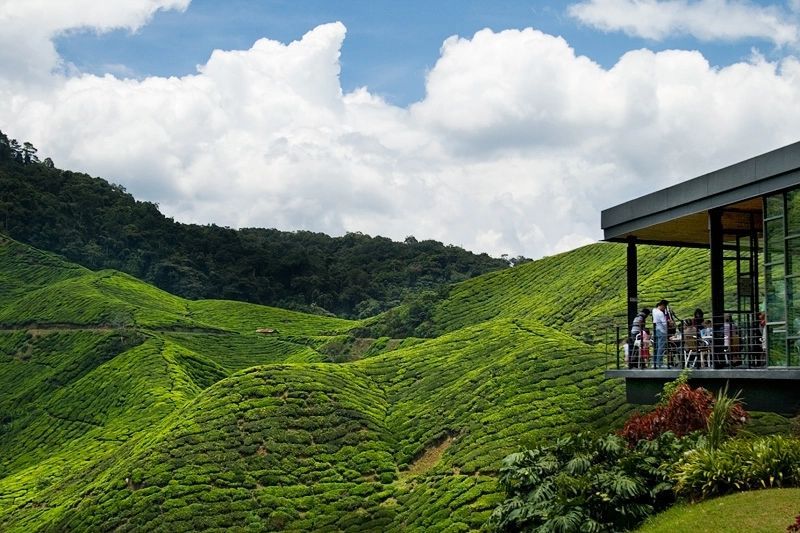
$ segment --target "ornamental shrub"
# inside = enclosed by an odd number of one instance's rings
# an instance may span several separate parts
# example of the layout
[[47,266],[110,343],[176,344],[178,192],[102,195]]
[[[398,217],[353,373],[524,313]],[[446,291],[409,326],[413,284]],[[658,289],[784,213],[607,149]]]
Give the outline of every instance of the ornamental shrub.
[[[696,431],[704,431],[708,429],[709,418],[714,410],[715,399],[709,391],[701,387],[693,388],[682,382],[663,396],[661,402],[649,413],[633,413],[619,433],[632,447],[641,440],[651,440],[666,432],[671,432],[678,436],[684,436]],[[729,401],[724,393],[719,396],[723,401],[721,408],[726,407],[727,417],[725,422],[715,424],[713,429],[717,430],[722,429],[729,435],[734,433],[746,422],[748,415],[736,398]]]
[[568,532],[577,531],[616,531],[633,528],[653,513],[664,509],[674,502],[673,486],[669,476],[670,466],[687,450],[696,444],[695,438],[679,438],[671,433],[665,433],[651,441],[643,441],[631,449],[617,434],[597,438],[585,432],[560,438],[556,443],[509,455],[503,462],[500,480],[506,491],[506,498],[493,512],[489,525],[500,531]]
[[652,411],[645,413],[633,413],[619,433],[631,447],[641,440],[651,440],[668,431],[672,432],[679,436],[687,435],[692,432],[704,429],[713,404],[713,397],[705,388],[692,388],[685,384],[681,384],[674,391],[665,403],[656,406]]
[[677,494],[695,500],[703,499],[736,491],[776,487],[800,486],[800,440],[777,435],[753,439],[734,439],[721,443],[719,447],[700,446],[688,452],[676,465],[673,477]]

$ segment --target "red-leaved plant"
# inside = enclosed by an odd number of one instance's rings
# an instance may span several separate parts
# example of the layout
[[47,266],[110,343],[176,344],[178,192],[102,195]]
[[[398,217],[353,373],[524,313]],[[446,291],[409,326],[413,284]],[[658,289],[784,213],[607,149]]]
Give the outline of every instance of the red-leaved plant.
[[[639,440],[652,440],[669,430],[677,436],[683,436],[695,431],[706,429],[715,399],[709,391],[701,387],[691,388],[687,383],[681,383],[672,390],[670,396],[648,413],[634,413],[628,420],[619,434],[628,442],[629,446],[634,446]],[[730,411],[728,426],[733,433],[747,420],[748,414],[737,402]]]
[[790,532],[800,532],[800,515],[799,515],[795,517],[795,522],[787,527],[787,531]]

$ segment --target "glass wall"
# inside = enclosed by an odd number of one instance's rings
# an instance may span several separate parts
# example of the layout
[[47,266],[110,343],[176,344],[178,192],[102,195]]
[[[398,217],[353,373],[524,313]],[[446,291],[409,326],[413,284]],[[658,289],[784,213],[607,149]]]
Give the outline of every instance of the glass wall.
[[734,227],[725,227],[723,222],[723,272],[724,302],[723,316],[730,315],[739,332],[735,339],[730,340],[739,347],[731,350],[731,365],[750,368],[763,366],[765,362],[758,317],[759,275],[759,235],[755,215],[751,213],[739,213]]
[[765,246],[764,253],[767,338],[770,366],[800,366],[800,188],[764,197],[764,224]]

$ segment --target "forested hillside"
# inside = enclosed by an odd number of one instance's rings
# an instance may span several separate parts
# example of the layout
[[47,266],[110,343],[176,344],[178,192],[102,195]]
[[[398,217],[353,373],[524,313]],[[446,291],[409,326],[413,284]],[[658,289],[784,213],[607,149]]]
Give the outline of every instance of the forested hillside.
[[[229,301],[188,301],[113,270],[92,271],[6,238],[0,244],[0,529],[9,531],[122,530],[197,530],[238,526],[247,529],[327,529],[357,531],[462,531],[481,527],[501,497],[496,475],[502,458],[522,446],[588,427],[606,431],[629,413],[621,382],[603,378],[606,355],[602,347],[585,343],[582,333],[623,313],[624,277],[613,275],[624,256],[624,246],[596,245],[508,270],[461,283],[424,311],[433,327],[447,332],[432,339],[364,338],[370,324]],[[694,251],[669,253],[653,248],[641,254],[643,293],[684,299],[688,307],[704,299],[702,276],[688,276],[676,284],[672,274],[701,267],[706,258]]]
[[173,293],[190,299],[211,298],[231,299],[319,313],[329,312],[346,317],[369,317],[402,303],[410,295],[508,267],[509,262],[429,240],[418,241],[410,236],[402,243],[352,232],[336,239],[320,233],[251,228],[237,230],[211,225],[181,224],[161,214],[157,204],[137,201],[122,187],[97,178],[56,168],[49,158],[39,164],[35,146],[19,143],[0,132],[0,232],[36,247],[57,253],[92,269],[111,268],[125,272]]

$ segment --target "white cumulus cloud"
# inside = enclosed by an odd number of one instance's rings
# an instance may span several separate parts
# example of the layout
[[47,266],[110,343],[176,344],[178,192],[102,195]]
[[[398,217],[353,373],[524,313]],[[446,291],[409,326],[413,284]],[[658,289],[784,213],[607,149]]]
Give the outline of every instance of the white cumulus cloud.
[[90,31],[101,33],[117,29],[138,30],[159,10],[186,10],[191,0],[116,0],[112,1],[90,0],[0,0],[0,69],[15,81],[44,81],[57,68],[64,67],[52,42],[54,37],[72,31]]
[[[194,75],[136,80],[56,71],[35,80],[0,67],[0,129],[21,140],[30,140],[61,167],[85,171],[124,185],[140,198],[158,202],[168,215],[189,222],[315,230],[338,234],[353,230],[400,239],[412,234],[491,253],[540,257],[599,239],[599,210],[634,197],[797,140],[800,133],[800,65],[793,57],[774,63],[757,56],[726,68],[714,68],[697,52],[636,50],[623,55],[613,67],[605,68],[574,51],[566,40],[533,29],[479,32],[471,37],[452,37],[443,43],[440,57],[427,76],[425,98],[407,108],[389,104],[364,87],[344,94],[339,81],[340,51],[347,29],[339,22],[313,28],[298,41],[287,44],[264,38],[246,50],[215,50]],[[152,10],[127,19],[131,25],[144,23]]]
[[571,16],[586,24],[605,31],[620,31],[632,36],[661,40],[676,35],[690,35],[702,41],[724,40],[729,41],[747,38],[763,39],[779,46],[796,44],[800,35],[797,19],[783,8],[776,5],[765,6],[744,0],[586,0],[569,6],[568,11]]

